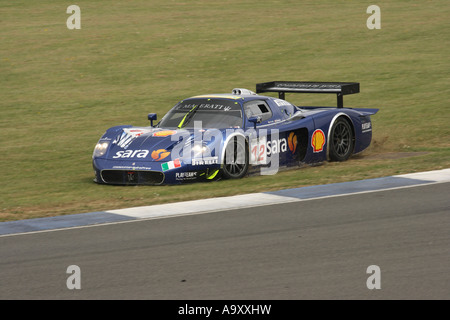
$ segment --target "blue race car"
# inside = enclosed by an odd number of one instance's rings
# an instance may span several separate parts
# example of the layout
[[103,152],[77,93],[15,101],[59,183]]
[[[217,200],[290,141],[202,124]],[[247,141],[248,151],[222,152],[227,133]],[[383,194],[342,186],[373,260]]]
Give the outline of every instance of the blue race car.
[[[277,173],[281,169],[327,161],[345,161],[353,154],[363,151],[370,145],[372,137],[372,126],[370,116],[376,113],[379,109],[343,108],[343,95],[359,93],[359,83],[274,81],[256,84],[256,93],[250,90],[237,88],[230,94],[213,94],[196,96],[180,101],[155,125],[156,114],[149,113],[150,127],[136,127],[129,125],[116,126],[107,130],[97,143],[93,155],[93,166],[95,173],[95,182],[105,184],[132,185],[155,185],[217,180],[222,178],[235,179],[254,174],[268,175]],[[332,93],[337,95],[337,107],[296,106],[285,100],[285,93]],[[278,98],[260,95],[264,92],[278,92]]]

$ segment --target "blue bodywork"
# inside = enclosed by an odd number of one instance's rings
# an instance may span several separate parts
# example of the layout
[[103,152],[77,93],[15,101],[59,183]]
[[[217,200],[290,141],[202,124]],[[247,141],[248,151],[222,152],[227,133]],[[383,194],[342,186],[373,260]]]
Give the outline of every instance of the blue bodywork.
[[[118,126],[108,129],[100,139],[94,151],[93,164],[96,183],[127,185],[145,184],[149,185],[174,184],[187,182],[217,180],[224,176],[225,148],[238,137],[244,141],[246,151],[241,158],[249,164],[244,176],[256,174],[274,174],[280,169],[330,160],[330,135],[334,124],[343,119],[350,125],[353,140],[351,153],[356,154],[366,149],[370,145],[372,137],[372,126],[370,116],[376,113],[379,109],[366,109],[319,107],[297,107],[282,99],[256,94],[252,92],[241,94],[217,94],[193,97],[182,101],[174,107],[183,118],[173,117],[179,125],[163,126],[170,112],[155,126],[144,127]],[[204,116],[216,117],[232,111],[237,115],[230,126],[226,124],[217,128],[203,127],[198,123],[183,127],[183,123],[196,111],[190,106],[200,106]],[[261,111],[262,117],[251,117],[255,109]],[[240,111],[241,123],[238,117]]]

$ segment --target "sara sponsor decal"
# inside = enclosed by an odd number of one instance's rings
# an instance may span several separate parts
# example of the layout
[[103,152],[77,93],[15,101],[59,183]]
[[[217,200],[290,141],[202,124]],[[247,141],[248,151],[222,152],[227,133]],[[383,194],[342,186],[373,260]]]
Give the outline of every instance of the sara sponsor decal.
[[181,163],[179,159],[175,159],[175,160],[164,163],[161,165],[162,171],[166,171],[177,168],[181,167]]
[[151,155],[152,159],[156,160],[154,161],[159,161],[164,159],[171,154],[171,153],[164,149],[159,149],[154,151],[153,151]]
[[311,144],[313,148],[313,152],[316,153],[321,152],[323,151],[323,147],[325,144],[325,137],[324,132],[320,129],[318,129],[314,131],[314,132],[311,139]]
[[149,154],[149,150],[127,150],[125,151],[118,151],[115,156],[112,157],[115,159],[122,158],[145,158]]
[[[250,162],[253,164],[267,164],[267,157],[278,154],[284,152],[288,151],[288,143],[286,138],[277,139],[269,140],[267,142],[267,136],[262,136],[258,139],[253,139],[251,143],[251,155]],[[292,147],[294,147],[291,140]],[[293,139],[293,137],[290,138]]]
[[267,142],[267,156],[271,156],[273,154],[277,154],[281,152],[286,152],[287,150],[287,142],[285,138],[281,138],[283,139],[277,139],[270,141]]

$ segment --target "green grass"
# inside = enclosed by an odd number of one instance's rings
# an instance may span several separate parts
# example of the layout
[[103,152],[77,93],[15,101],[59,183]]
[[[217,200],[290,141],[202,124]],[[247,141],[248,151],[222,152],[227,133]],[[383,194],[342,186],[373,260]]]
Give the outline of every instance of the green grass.
[[[81,30],[68,30],[66,8],[75,3],[47,1],[0,1],[0,173],[0,221],[122,208],[126,207],[354,180],[450,167],[450,30],[448,1],[380,1],[376,3],[381,9],[381,30],[369,30],[366,26],[368,3],[363,1],[172,1],[125,1],[109,3],[98,1],[76,1],[81,10]],[[148,125],[146,113],[157,112],[160,117],[178,101],[189,96],[206,93],[229,92],[235,87],[254,89],[255,83],[274,80],[329,81],[356,81],[361,83],[361,94],[345,97],[345,106],[379,108],[379,113],[373,117],[374,138],[372,146],[367,151],[345,163],[332,163],[234,181],[179,186],[135,187],[102,186],[92,182],[91,154],[96,142],[107,128],[119,124]],[[326,95],[288,95],[287,99],[296,104],[333,105],[336,98]],[[418,152],[414,157],[391,157],[393,152]]]

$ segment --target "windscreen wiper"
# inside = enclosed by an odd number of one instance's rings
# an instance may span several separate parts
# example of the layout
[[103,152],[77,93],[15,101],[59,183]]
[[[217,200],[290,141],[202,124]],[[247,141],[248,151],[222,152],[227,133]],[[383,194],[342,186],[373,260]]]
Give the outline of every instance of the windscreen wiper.
[[188,111],[181,121],[178,126],[179,129],[186,125],[190,120],[193,116],[199,107],[201,105],[199,104],[195,106]]

